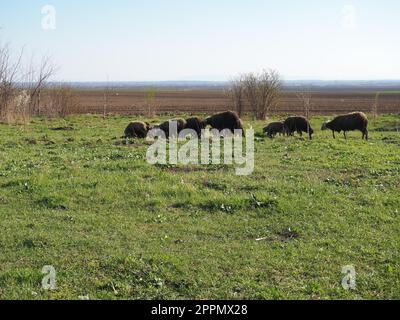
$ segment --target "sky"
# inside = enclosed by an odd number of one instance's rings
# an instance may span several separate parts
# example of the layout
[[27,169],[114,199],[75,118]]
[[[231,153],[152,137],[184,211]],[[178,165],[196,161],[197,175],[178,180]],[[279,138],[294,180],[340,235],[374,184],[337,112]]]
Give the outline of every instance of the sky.
[[57,80],[68,81],[107,81],[228,80],[240,73],[255,72],[270,68],[278,70],[284,80],[400,80],[400,0],[333,0],[329,1],[311,0],[196,0],[115,0],[111,1],[99,0],[28,0],[0,0],[0,43],[10,43],[15,50],[23,46],[35,56],[50,55],[58,67]]

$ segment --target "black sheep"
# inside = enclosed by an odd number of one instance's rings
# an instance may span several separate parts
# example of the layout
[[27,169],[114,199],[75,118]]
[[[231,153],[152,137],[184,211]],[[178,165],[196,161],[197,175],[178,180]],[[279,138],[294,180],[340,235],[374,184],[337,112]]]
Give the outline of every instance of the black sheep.
[[244,135],[243,124],[241,120],[237,114],[235,112],[231,111],[227,111],[227,112],[220,113],[212,116],[206,119],[204,122],[206,126],[209,125],[213,128],[219,130],[217,131],[222,131],[226,129],[230,130],[233,134],[235,129],[236,130],[242,130],[242,135]]
[[150,130],[150,126],[147,122],[143,122],[137,121],[135,122],[131,122],[127,127],[124,132],[125,136],[123,137],[128,138],[142,138],[142,139],[146,137],[149,130]]
[[186,120],[186,125],[185,129],[190,129],[194,130],[197,134],[198,137],[201,137],[201,132],[203,128],[204,130],[206,125],[204,121],[197,117],[193,117]]
[[314,132],[309,122],[305,117],[299,116],[293,116],[295,117],[290,117],[286,119],[284,123],[284,127],[285,133],[286,133],[291,136],[293,136],[296,131],[301,137],[303,132],[310,134],[309,135],[310,140],[312,140],[312,136]]
[[174,120],[170,120],[165,122],[160,125],[155,127],[155,129],[159,129],[163,131],[165,133],[165,137],[168,138],[169,138],[170,135],[173,136],[175,135],[169,132],[171,122],[176,122],[177,130],[177,134],[178,134],[183,130],[186,128],[186,121],[183,119],[176,119]]
[[276,136],[276,134],[284,134],[284,123],[282,122],[273,122],[271,123],[263,129],[264,135],[265,133],[268,137],[272,138]]
[[362,132],[362,138],[368,140],[368,120],[365,114],[361,112],[355,112],[345,115],[341,115],[332,120],[333,121],[325,122],[322,126],[321,130],[325,130],[329,129],[332,130],[333,138],[335,138],[335,132],[339,133],[343,130],[345,139],[347,139],[347,132],[350,131],[358,130]]

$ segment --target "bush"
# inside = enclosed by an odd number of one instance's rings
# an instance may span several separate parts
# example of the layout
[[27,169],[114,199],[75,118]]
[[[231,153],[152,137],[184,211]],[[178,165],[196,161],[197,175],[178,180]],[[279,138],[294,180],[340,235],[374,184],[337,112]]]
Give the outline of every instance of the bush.
[[78,104],[73,89],[69,85],[61,84],[51,88],[46,91],[46,96],[45,101],[46,101],[40,111],[40,115],[43,115],[51,117],[64,117],[72,113],[77,108]]

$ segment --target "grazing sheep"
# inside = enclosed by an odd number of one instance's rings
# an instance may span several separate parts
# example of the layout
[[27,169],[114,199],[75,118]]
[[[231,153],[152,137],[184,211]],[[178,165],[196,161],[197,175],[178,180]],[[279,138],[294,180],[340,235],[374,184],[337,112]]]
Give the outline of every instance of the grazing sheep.
[[127,127],[124,132],[125,136],[125,138],[144,138],[148,135],[147,134],[150,129],[150,125],[146,122],[143,122],[138,121],[134,122],[131,122]]
[[264,135],[265,133],[268,137],[273,138],[279,133],[280,134],[284,134],[284,123],[282,122],[275,122],[271,123],[263,129]]
[[194,130],[197,134],[198,137],[201,137],[201,131],[203,128],[204,130],[206,125],[204,121],[197,117],[193,117],[186,120],[186,125],[185,129],[190,129]]
[[284,121],[284,127],[285,133],[286,133],[291,136],[293,136],[296,131],[301,137],[303,132],[310,134],[309,135],[310,140],[312,140],[312,136],[314,132],[308,120],[304,117],[298,116],[294,116],[296,117],[290,117]]
[[208,118],[204,121],[205,125],[205,126],[209,125],[213,128],[219,130],[217,131],[222,131],[226,129],[230,130],[233,134],[235,129],[236,130],[242,130],[243,137],[244,135],[243,123],[239,117],[236,113],[231,111],[227,111],[222,113],[216,114]]
[[175,121],[177,126],[177,134],[178,134],[183,130],[186,128],[186,121],[183,119],[173,119],[175,120],[170,120],[163,123],[156,127],[157,128],[161,130],[165,133],[166,138],[169,138],[170,134],[169,130],[170,124],[173,121]]
[[358,130],[362,132],[362,138],[368,140],[368,120],[365,114],[361,112],[355,112],[345,115],[341,115],[337,117],[333,120],[328,122],[325,122],[322,126],[321,130],[325,130],[329,129],[332,130],[333,138],[335,138],[335,132],[339,133],[343,130],[345,139],[347,139],[347,132],[350,131]]

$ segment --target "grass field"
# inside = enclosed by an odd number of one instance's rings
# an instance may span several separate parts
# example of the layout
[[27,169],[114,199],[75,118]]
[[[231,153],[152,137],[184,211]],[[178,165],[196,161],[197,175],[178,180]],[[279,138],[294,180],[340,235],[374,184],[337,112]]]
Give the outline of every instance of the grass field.
[[[119,139],[130,118],[113,115],[104,120],[97,116],[76,116],[61,120],[35,119],[28,126],[0,125],[0,299],[74,299],[87,295],[92,299],[177,299],[186,298],[209,299],[363,299],[400,298],[400,133],[396,131],[400,117],[387,115],[371,121],[370,142],[362,141],[360,132],[350,133],[347,143],[342,138],[333,140],[330,133],[317,130],[314,141],[298,138],[279,137],[273,140],[257,135],[255,172],[247,177],[234,176],[234,168],[227,166],[150,166],[145,159],[147,142],[136,141],[124,146]],[[42,268],[45,264],[54,266],[57,272],[57,288],[54,292],[41,289]],[[356,290],[345,291],[342,287],[342,266],[353,265],[357,273]],[[313,127],[319,129],[324,118],[313,118]],[[254,121],[253,126],[260,132],[264,123]]]

